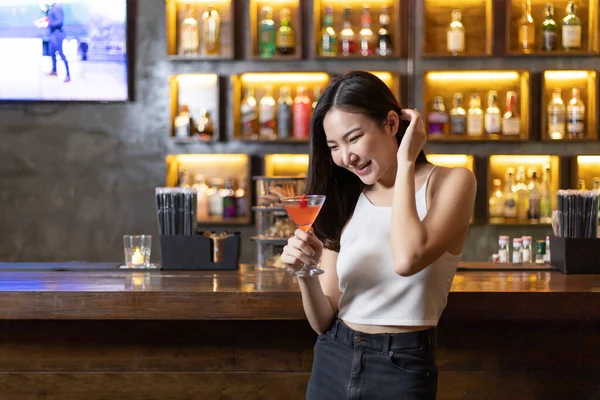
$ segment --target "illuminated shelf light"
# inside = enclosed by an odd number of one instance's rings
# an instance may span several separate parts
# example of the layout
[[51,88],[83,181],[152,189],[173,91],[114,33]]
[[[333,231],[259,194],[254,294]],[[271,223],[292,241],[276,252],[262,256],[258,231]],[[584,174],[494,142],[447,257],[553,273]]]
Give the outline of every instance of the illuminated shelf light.
[[217,74],[180,74],[176,76],[176,78],[178,83],[182,84],[191,83],[191,82],[195,83],[199,83],[206,84],[210,86],[216,85],[218,78]]
[[566,81],[573,80],[588,79],[589,75],[588,71],[545,71],[544,76],[545,80],[549,81],[551,80]]
[[547,163],[551,163],[554,156],[534,155],[491,155],[490,158],[490,164],[512,164],[533,165],[537,165]]
[[248,161],[248,156],[243,154],[184,154],[175,156],[177,162],[187,164],[246,164]]
[[518,72],[510,71],[463,71],[461,72],[430,72],[426,74],[426,79],[430,81],[484,81],[501,81],[518,80],[520,76]]
[[241,76],[242,82],[246,84],[251,83],[262,83],[266,84],[271,83],[325,83],[329,81],[330,77],[324,73],[246,73]]
[[600,168],[600,156],[577,156],[577,163],[583,165],[596,166]]

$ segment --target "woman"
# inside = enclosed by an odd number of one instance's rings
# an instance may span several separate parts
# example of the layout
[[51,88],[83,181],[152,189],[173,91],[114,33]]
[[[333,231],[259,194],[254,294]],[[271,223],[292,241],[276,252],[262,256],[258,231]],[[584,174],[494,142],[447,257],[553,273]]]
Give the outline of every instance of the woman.
[[445,305],[472,214],[476,189],[475,177],[467,169],[437,167],[427,162],[423,149],[427,139],[422,118],[415,110],[401,109],[393,94],[384,83],[372,74],[356,71],[338,78],[324,92],[314,112],[312,122],[307,193],[327,195],[326,200],[311,232],[296,231],[285,247],[281,259],[293,271],[300,269],[303,263],[319,263],[324,274],[299,278],[304,310],[311,326],[319,335],[315,346],[313,368],[307,391],[307,400],[370,399],[436,399],[437,371],[435,363],[435,328]]

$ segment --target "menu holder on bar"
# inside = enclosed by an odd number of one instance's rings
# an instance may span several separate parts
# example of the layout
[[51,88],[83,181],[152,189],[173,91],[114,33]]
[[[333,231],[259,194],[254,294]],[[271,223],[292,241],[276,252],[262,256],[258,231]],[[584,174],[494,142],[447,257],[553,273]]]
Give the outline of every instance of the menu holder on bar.
[[554,236],[551,237],[550,245],[551,253],[551,265],[566,274],[600,273],[600,238],[598,238],[598,205],[599,197],[597,191],[573,190],[560,190],[558,194],[558,209],[555,213],[553,224]]

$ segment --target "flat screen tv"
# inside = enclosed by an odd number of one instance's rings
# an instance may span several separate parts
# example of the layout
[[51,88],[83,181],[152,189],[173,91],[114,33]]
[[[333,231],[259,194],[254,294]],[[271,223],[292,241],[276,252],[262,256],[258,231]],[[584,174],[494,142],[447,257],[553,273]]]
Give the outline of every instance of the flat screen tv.
[[0,0],[0,101],[128,101],[130,97],[129,82],[127,26],[127,0],[62,0],[58,1],[12,0]]

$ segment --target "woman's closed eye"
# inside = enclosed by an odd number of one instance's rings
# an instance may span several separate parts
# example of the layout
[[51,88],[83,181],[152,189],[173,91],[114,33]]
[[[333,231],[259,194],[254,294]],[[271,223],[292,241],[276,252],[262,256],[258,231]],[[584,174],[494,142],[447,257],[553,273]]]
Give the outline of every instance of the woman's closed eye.
[[349,141],[351,143],[355,143],[359,140],[362,135],[360,135],[352,137]]

